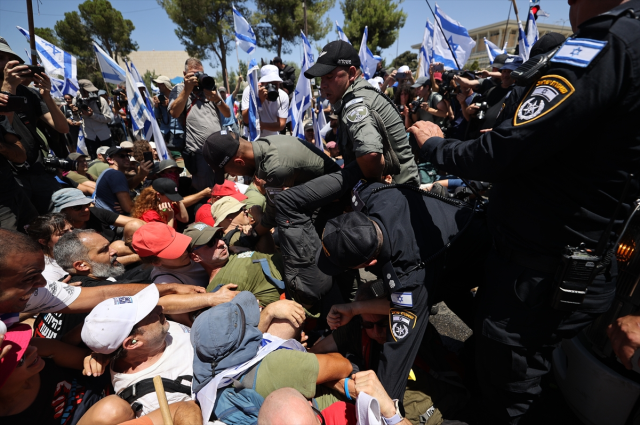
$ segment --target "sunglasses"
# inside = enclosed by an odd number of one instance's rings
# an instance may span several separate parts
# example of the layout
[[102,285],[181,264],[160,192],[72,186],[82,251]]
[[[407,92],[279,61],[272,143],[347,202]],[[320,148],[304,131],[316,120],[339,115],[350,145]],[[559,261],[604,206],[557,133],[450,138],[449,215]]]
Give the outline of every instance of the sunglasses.
[[311,407],[315,414],[320,417],[321,421],[321,425],[326,425],[326,422],[324,417],[319,409],[312,405]]
[[78,205],[70,207],[67,207],[74,211],[81,211],[85,209],[88,205],[84,204],[86,205]]
[[389,323],[387,318],[377,321],[379,322],[374,322],[362,321],[362,327],[365,329],[372,329],[375,327],[373,326],[378,326],[380,328],[385,328],[389,327]]
[[203,247],[207,246],[211,248],[213,248],[216,246],[218,238],[212,238],[205,244],[194,247],[193,252]]

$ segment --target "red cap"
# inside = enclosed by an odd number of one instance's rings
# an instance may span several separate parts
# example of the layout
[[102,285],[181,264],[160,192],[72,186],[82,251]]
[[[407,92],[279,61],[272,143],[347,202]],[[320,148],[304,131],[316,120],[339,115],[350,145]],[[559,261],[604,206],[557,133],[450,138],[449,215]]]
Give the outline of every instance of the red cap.
[[191,241],[190,237],[177,232],[166,224],[158,222],[152,222],[146,224],[138,229],[133,236],[132,245],[137,254],[142,257],[156,256],[163,259],[176,259],[183,255]]
[[30,326],[25,324],[16,324],[9,328],[0,347],[0,351],[7,345],[11,344],[11,348],[9,351],[0,361],[0,388],[1,388],[15,369],[19,361],[23,356],[27,349],[32,336],[32,330]]
[[241,193],[237,187],[234,182],[225,179],[224,183],[215,185],[212,190],[212,196],[219,197],[230,196],[236,199],[241,202],[248,198],[243,194]]
[[442,81],[442,73],[438,72],[435,72],[434,74],[434,78],[435,80],[439,80]]
[[196,213],[195,218],[195,222],[201,222],[206,224],[212,227],[215,227],[215,221],[213,218],[211,211],[211,204],[208,203],[201,206]]

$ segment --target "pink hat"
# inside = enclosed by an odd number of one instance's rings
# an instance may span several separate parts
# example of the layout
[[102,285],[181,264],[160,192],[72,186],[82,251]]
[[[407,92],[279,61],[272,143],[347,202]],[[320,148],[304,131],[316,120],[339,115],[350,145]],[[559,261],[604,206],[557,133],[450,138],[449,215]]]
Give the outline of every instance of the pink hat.
[[11,349],[0,361],[0,389],[13,372],[22,358],[29,345],[32,335],[32,330],[30,326],[25,324],[16,324],[9,328],[7,332],[4,336],[4,340],[1,345],[0,350],[7,345],[11,344]]
[[332,142],[334,141],[327,143],[326,146],[327,149],[333,149],[337,147],[336,142]]

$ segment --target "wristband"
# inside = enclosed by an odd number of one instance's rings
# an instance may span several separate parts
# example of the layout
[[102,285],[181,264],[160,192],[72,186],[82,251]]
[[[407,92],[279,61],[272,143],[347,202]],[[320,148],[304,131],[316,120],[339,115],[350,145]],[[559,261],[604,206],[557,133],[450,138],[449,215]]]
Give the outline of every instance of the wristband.
[[348,382],[350,378],[346,377],[348,378],[345,378],[344,385],[345,394],[348,400],[352,400],[352,398],[350,395],[348,387]]
[[396,408],[396,412],[395,415],[390,418],[387,418],[381,415],[382,418],[387,425],[395,425],[401,422],[403,419],[402,415],[400,414],[399,403],[397,399],[393,400]]

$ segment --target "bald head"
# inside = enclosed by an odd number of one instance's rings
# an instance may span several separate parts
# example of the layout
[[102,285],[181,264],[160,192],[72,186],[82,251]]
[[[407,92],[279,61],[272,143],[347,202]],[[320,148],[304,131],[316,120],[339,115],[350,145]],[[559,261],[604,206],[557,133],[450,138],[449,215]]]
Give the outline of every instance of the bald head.
[[147,223],[142,220],[138,219],[133,219],[126,223],[123,230],[123,238],[126,245],[130,246],[134,233],[141,227]]
[[311,407],[309,401],[299,392],[292,388],[281,388],[268,395],[261,407],[258,418],[258,425],[275,425],[287,423],[302,425],[317,425],[320,423]]

